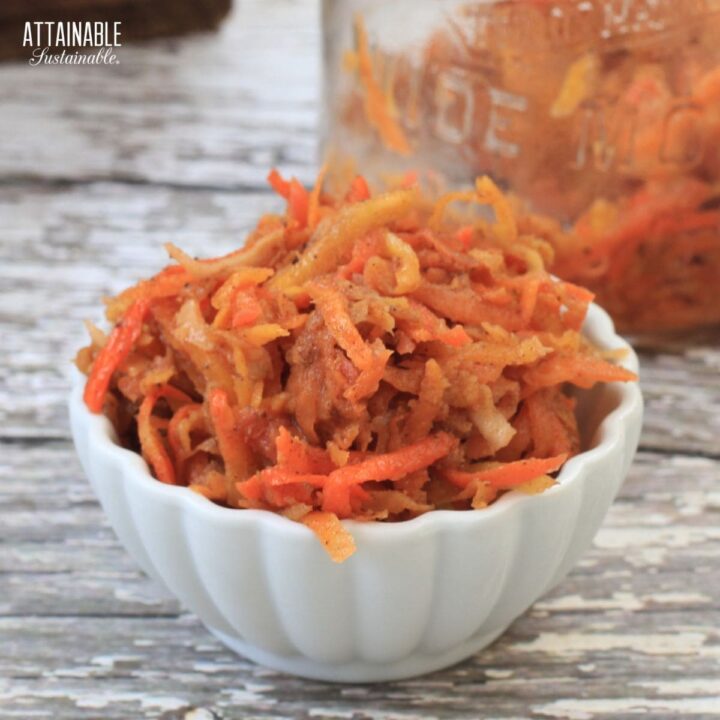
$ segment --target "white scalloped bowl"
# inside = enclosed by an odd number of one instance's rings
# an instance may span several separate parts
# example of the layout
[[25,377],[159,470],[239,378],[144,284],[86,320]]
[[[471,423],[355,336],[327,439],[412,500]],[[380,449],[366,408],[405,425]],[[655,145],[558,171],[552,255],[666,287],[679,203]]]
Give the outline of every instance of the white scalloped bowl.
[[[230,648],[262,665],[314,679],[353,682],[387,681],[419,675],[457,663],[488,645],[541,596],[562,580],[590,544],[631,465],[639,438],[643,404],[638,384],[606,384],[578,394],[578,415],[586,451],[571,459],[560,472],[558,485],[536,497],[510,492],[484,511],[434,511],[412,520],[393,524],[346,522],[357,543],[357,552],[344,564],[333,564],[308,528],[267,511],[223,509],[186,488],[167,486],[152,478],[142,457],[117,445],[114,429],[104,416],[91,414],[82,402],[83,377],[76,371],[70,405],[72,432],[81,463],[118,537],[140,566],[169,590]],[[601,348],[627,348],[624,366],[637,373],[637,358],[628,345],[615,334],[611,320],[599,307],[591,306],[584,333]]]

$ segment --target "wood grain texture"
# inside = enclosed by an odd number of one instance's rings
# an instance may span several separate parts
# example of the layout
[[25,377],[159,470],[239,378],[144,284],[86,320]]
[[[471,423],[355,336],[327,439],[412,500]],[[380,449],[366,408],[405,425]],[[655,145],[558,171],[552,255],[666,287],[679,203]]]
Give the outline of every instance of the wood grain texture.
[[116,541],[79,468],[69,438],[65,407],[69,361],[83,338],[82,319],[99,317],[98,299],[162,265],[166,240],[200,254],[220,253],[238,244],[259,213],[280,205],[264,188],[264,177],[271,163],[310,182],[316,158],[318,3],[309,0],[242,0],[220,35],[124,47],[117,68],[31,68],[19,64],[0,67],[0,443],[0,720],[46,717],[61,720],[152,718],[175,720],[323,718],[366,720],[571,718],[720,718],[720,333],[711,331],[688,338],[640,341],[647,414],[640,455],[591,552],[556,590],[539,602],[488,650],[455,668],[413,681],[365,687],[316,683],[283,676],[248,663],[225,649],[135,566]]
[[[720,461],[642,452],[591,551],[567,580],[514,624],[500,642],[466,663],[419,680],[367,687],[328,685],[289,678],[247,663],[225,649],[134,566],[114,540],[66,442],[30,444],[20,442],[5,446],[0,471],[0,536],[6,549],[0,562],[0,634],[3,640],[0,662],[0,718],[13,717],[5,708],[24,709],[26,718],[51,706],[54,718],[192,718],[193,707],[200,717],[331,718],[623,717],[645,710],[649,717],[717,717],[720,712],[720,599],[717,595],[720,548]],[[493,714],[477,715],[479,706]]]
[[277,164],[310,183],[317,149],[319,35],[317,2],[306,0],[240,0],[218,34],[207,34],[176,40],[156,41],[118,48],[118,66],[55,66],[31,67],[22,61],[1,66],[2,110],[0,114],[0,180],[80,181],[115,178],[134,183],[153,182],[174,185],[241,189],[262,186],[269,165]]

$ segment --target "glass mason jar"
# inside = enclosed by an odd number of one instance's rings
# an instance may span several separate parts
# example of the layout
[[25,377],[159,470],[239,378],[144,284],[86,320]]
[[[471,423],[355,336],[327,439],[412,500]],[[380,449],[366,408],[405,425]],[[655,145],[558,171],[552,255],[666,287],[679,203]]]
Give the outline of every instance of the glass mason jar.
[[377,183],[410,171],[444,184],[466,184],[481,174],[489,174],[513,195],[527,227],[549,239],[557,250],[553,272],[591,288],[623,329],[647,331],[673,329],[720,322],[720,64],[720,0],[334,0],[325,0],[325,152],[333,178],[360,171]]

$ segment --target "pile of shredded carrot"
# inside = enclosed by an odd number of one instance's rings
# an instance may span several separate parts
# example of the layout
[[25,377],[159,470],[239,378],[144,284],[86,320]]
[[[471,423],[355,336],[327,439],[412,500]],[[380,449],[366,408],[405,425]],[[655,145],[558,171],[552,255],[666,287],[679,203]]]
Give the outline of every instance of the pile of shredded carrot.
[[577,221],[571,232],[558,231],[551,237],[557,259],[551,269],[554,273],[592,289],[601,305],[612,314],[621,330],[642,332],[676,330],[720,323],[720,303],[717,298],[716,282],[720,271],[720,213],[718,209],[718,188],[693,178],[678,178],[671,181],[652,182],[630,196],[611,202],[599,198]]
[[[624,180],[616,179],[577,216],[570,231],[556,233],[553,240],[557,258],[552,270],[563,277],[592,288],[597,293],[599,302],[610,311],[624,330],[673,330],[720,322],[720,308],[714,283],[720,269],[720,166],[716,149],[720,133],[720,69],[683,68],[688,77],[679,88],[674,78],[677,68],[653,63],[637,63],[617,103],[636,122],[631,145],[632,163]],[[582,97],[605,93],[605,88],[617,80],[608,70],[575,85],[575,101],[579,103]]]
[[109,416],[125,446],[140,451],[159,482],[183,486],[227,507],[265,509],[303,523],[315,532],[333,559],[340,562],[354,552],[353,538],[339,520],[396,521],[413,518],[434,509],[482,509],[511,489],[537,494],[555,484],[552,476],[580,446],[568,383],[585,389],[598,382],[631,381],[636,378],[590,345],[579,332],[593,295],[578,286],[556,280],[544,269],[553,256],[548,242],[519,230],[510,204],[488,178],[479,179],[473,189],[430,200],[412,184],[375,195],[362,177],[356,177],[343,197],[329,197],[323,190],[322,172],[312,191],[272,171],[268,181],[288,204],[283,214],[262,216],[242,248],[222,257],[198,261],[171,244],[166,247],[174,264],[107,301],[107,319],[115,326],[108,335],[90,324],[91,343],[78,353],[77,366],[88,375],[83,398],[91,411]]

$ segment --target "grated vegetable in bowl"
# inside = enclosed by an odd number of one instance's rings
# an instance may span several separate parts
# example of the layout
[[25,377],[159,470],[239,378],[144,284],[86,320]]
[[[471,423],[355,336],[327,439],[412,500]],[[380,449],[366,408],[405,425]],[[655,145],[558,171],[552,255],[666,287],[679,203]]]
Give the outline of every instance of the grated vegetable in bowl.
[[173,264],[108,301],[109,335],[91,326],[91,343],[79,352],[76,365],[88,375],[84,396],[89,411],[108,415],[125,447],[140,451],[158,481],[186,487],[225,507],[264,509],[303,523],[316,533],[333,559],[341,562],[354,552],[353,538],[339,520],[402,521],[436,509],[480,510],[511,489],[540,493],[554,484],[553,474],[580,449],[573,402],[565,387],[637,379],[588,343],[579,332],[593,295],[579,286],[557,280],[546,271],[554,253],[548,241],[520,230],[512,207],[490,179],[481,177],[473,188],[431,200],[409,179],[396,189],[375,195],[362,177],[356,177],[342,198],[323,193],[322,173],[312,191],[272,171],[268,182],[287,201],[285,213],[263,216],[240,249],[222,257],[198,261],[172,245],[167,246]]

